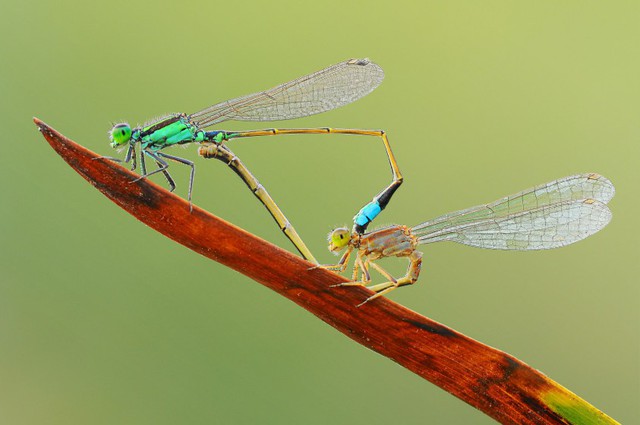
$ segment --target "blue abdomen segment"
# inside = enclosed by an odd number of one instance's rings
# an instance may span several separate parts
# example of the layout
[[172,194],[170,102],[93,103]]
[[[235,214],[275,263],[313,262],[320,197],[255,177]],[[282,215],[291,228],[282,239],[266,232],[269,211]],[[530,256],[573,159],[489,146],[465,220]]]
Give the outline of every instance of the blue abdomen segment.
[[378,216],[382,210],[382,208],[376,200],[374,200],[363,207],[354,217],[354,223],[356,228],[356,232],[360,233],[364,233],[368,224],[374,220]]
[[369,203],[364,206],[354,217],[354,231],[362,235],[366,230],[367,226],[379,215],[381,211],[385,209],[391,198],[402,182],[402,180],[398,180],[393,183],[378,195]]

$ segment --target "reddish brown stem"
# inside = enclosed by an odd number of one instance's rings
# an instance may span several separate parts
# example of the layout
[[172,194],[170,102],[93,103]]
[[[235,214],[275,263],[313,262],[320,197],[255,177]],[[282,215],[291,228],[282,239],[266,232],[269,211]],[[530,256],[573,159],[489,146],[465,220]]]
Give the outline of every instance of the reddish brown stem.
[[51,146],[81,175],[110,199],[141,221],[166,236],[209,258],[240,272],[293,301],[355,341],[391,359],[501,422],[508,424],[551,424],[584,423],[595,420],[610,424],[614,421],[544,375],[508,354],[485,345],[384,298],[369,302],[359,309],[355,306],[374,293],[361,287],[330,287],[336,284],[347,281],[344,277],[322,269],[311,269],[312,264],[194,206],[192,213],[186,201],[146,179],[132,183],[138,176],[110,160],[97,159],[96,154],[71,141],[36,118],[35,123]]

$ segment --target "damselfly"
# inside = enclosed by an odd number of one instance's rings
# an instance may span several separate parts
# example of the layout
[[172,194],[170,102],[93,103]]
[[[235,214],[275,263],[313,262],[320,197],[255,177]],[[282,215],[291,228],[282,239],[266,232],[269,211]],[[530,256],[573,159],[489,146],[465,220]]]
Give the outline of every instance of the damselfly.
[[[410,228],[402,225],[395,225],[364,234],[352,233],[346,228],[335,229],[329,236],[329,248],[333,253],[346,249],[338,264],[319,267],[344,272],[352,252],[357,251],[352,281],[337,286],[365,286],[372,280],[369,271],[370,266],[389,281],[367,287],[376,293],[360,305],[388,293],[398,287],[415,283],[420,273],[423,254],[415,249],[418,245],[444,241],[450,241],[482,248],[509,250],[537,250],[561,247],[581,240],[595,233],[608,224],[612,215],[606,204],[614,197],[615,189],[611,182],[603,176],[591,173],[566,177],[501,199],[492,203],[450,213]],[[392,256],[409,258],[409,266],[405,276],[396,279],[373,261]],[[357,280],[361,271],[363,279]]]
[[[124,163],[131,162],[132,170],[136,169],[136,145],[139,144],[140,179],[162,172],[173,192],[176,184],[168,171],[168,160],[188,165],[191,169],[188,199],[190,204],[196,166],[192,161],[165,153],[164,148],[191,143],[200,143],[199,154],[206,158],[216,158],[228,164],[247,185],[269,211],[281,229],[306,259],[317,262],[294,228],[265,189],[224,142],[239,138],[288,134],[346,134],[381,137],[391,166],[393,181],[356,215],[354,225],[358,232],[363,233],[367,226],[384,208],[395,191],[402,184],[402,178],[385,132],[376,130],[320,128],[273,129],[242,131],[204,131],[209,127],[228,120],[247,121],[269,121],[299,118],[331,110],[350,103],[370,93],[383,81],[384,73],[379,66],[367,59],[350,59],[311,74],[264,91],[222,102],[192,114],[177,113],[168,115],[133,129],[127,122],[114,125],[110,133],[112,148],[127,147]],[[150,172],[146,170],[145,156],[157,163],[158,168]]]

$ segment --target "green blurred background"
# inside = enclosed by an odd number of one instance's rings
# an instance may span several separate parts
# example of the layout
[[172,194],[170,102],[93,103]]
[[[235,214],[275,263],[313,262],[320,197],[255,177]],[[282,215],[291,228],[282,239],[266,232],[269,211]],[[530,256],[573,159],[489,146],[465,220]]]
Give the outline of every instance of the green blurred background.
[[[623,423],[639,418],[639,344],[638,238],[640,130],[640,4],[636,1],[590,2],[434,1],[356,2],[183,2],[170,5],[136,1],[90,2],[3,2],[0,48],[1,127],[5,130],[0,211],[0,424],[389,424],[492,424],[486,416],[392,362],[356,344],[299,307],[241,275],[196,254],[140,224],[87,184],[49,148],[30,120],[35,115],[92,150],[110,156],[107,132],[118,119],[138,123],[167,112],[192,112],[216,102],[266,88],[351,57],[370,57],[386,70],[386,81],[371,95],[347,107],[321,115],[267,126],[318,126],[387,129],[406,182],[376,224],[415,224],[446,212],[489,201],[539,183],[580,172],[599,172],[615,182],[614,221],[602,232],[577,245],[546,252],[517,253],[479,250],[448,243],[424,247],[423,273],[418,285],[392,293],[392,299],[527,362]],[[336,225],[349,225],[353,213],[391,180],[381,142],[345,136],[294,136],[233,142],[230,146],[269,190],[321,262],[335,260],[326,250],[325,234]],[[243,183],[221,163],[198,158],[194,147],[171,152],[197,161],[194,203],[289,250],[291,246]],[[179,194],[186,195],[187,169],[173,166]],[[395,273],[402,273],[406,262],[395,259],[381,263]],[[230,123],[226,129],[257,128],[261,125]]]

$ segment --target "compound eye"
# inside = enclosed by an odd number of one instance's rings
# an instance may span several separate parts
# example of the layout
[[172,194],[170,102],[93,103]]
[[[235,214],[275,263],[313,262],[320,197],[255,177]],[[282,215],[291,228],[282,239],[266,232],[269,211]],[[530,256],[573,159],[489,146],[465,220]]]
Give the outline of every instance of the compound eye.
[[130,126],[126,123],[115,124],[110,133],[110,137],[112,141],[112,146],[116,147],[124,144],[128,143],[131,138],[132,131]]
[[349,243],[351,239],[350,231],[346,228],[337,228],[330,233],[329,238],[329,249],[332,251],[338,251],[346,247]]

